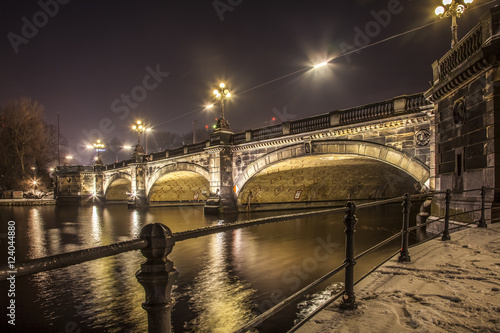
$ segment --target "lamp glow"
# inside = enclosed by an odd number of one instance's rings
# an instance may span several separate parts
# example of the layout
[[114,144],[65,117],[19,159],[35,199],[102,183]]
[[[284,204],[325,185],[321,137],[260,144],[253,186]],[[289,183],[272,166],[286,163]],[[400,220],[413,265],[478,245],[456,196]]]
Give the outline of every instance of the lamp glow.
[[452,2],[452,0],[443,0],[442,3],[446,6],[451,4]]
[[326,66],[327,64],[327,62],[324,62],[314,65],[314,69]]
[[441,15],[445,12],[445,8],[442,6],[438,6],[435,10],[435,14],[439,16],[440,15]]

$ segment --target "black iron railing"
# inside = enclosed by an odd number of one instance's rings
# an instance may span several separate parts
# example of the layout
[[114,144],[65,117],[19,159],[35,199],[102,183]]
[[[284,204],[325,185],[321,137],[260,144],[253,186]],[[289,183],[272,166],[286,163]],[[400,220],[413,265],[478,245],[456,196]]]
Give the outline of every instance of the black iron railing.
[[[452,197],[451,191],[414,195],[410,195],[358,205],[349,201],[345,207],[328,209],[269,217],[206,227],[182,232],[174,233],[166,226],[159,223],[149,224],[143,227],[138,239],[36,259],[29,260],[17,264],[14,272],[7,266],[0,267],[0,280],[5,280],[13,274],[18,277],[34,274],[40,272],[69,266],[126,252],[140,249],[146,260],[136,274],[137,281],[144,287],[146,297],[142,307],[147,311],[149,332],[171,332],[171,311],[175,302],[171,296],[171,289],[178,273],[168,256],[172,251],[176,242],[195,238],[230,230],[318,215],[323,215],[342,211],[346,213],[344,220],[346,236],[346,256],[344,262],[323,276],[242,326],[237,332],[245,332],[254,328],[299,298],[305,295],[313,288],[343,270],[345,271],[345,285],[343,293],[332,296],[321,308],[342,296],[340,306],[345,309],[352,309],[356,307],[354,288],[354,269],[356,261],[367,254],[396,239],[401,237],[401,248],[398,261],[403,262],[410,261],[408,236],[411,231],[439,221],[445,222],[441,240],[450,240],[450,218],[458,215],[481,211],[480,219],[470,223],[477,223],[479,227],[487,227],[485,215],[485,198],[487,190],[494,190],[483,188],[463,192],[481,191],[481,207],[477,209],[450,215],[449,210]],[[357,209],[396,202],[403,202],[403,222],[401,231],[358,255],[354,256],[354,235],[357,219],[355,214]],[[442,218],[431,220],[413,227],[409,228],[409,214],[412,200],[430,197],[444,194],[445,202],[445,214]]]

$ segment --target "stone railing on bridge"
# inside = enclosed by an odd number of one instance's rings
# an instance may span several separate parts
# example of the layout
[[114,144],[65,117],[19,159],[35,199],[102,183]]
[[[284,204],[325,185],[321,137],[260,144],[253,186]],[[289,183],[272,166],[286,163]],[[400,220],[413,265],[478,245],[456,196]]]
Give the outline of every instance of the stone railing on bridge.
[[349,124],[371,120],[379,119],[399,114],[417,112],[422,110],[431,105],[432,103],[426,100],[422,94],[417,94],[413,95],[400,97],[389,100],[350,109],[340,111],[339,123],[342,125]]
[[91,166],[77,165],[73,166],[64,165],[60,166],[56,166],[56,171],[61,172],[69,173],[74,172],[91,171],[95,171],[95,166]]
[[290,134],[293,134],[318,130],[326,128],[331,127],[330,114],[323,114],[325,115],[314,116],[316,117],[307,118],[291,122],[290,123]]
[[426,100],[422,93],[413,95],[397,97],[389,100],[358,107],[343,110],[333,111],[329,113],[270,126],[233,134],[232,144],[242,144],[242,143],[274,138],[286,135],[304,133],[328,128],[338,126],[379,119],[400,114],[419,112],[428,108],[433,104]]
[[489,9],[490,15],[485,15],[480,22],[470,31],[451,49],[442,57],[432,64],[433,76],[432,86],[430,90],[425,93],[426,98],[434,102],[438,100],[461,85],[465,82],[471,79],[480,72],[494,64],[497,58],[496,43],[495,41],[500,38],[498,32],[500,28],[500,22],[497,20],[500,15],[500,7],[493,7]]
[[474,29],[469,32],[460,42],[443,56],[438,62],[438,76],[440,80],[444,79],[446,77],[456,68],[480,49],[484,41],[483,40],[482,29],[481,25],[477,25]]
[[[419,112],[430,108],[432,103],[426,100],[422,93],[418,94],[397,97],[389,100],[348,109],[334,111],[324,114],[260,128],[232,134],[230,143],[234,145],[250,142],[276,138],[286,135],[290,135],[310,132],[340,126],[380,119],[388,117]],[[193,144],[186,145],[163,151],[149,154],[146,157],[148,161],[156,161],[171,157],[176,157],[204,151],[208,147],[223,144],[221,140],[221,134],[211,135],[209,140]],[[122,167],[134,162],[134,158],[133,159],[111,164],[106,166],[106,170],[109,170]]]
[[260,140],[272,138],[282,136],[283,134],[283,126],[284,125],[280,124],[279,125],[275,125],[258,129],[252,131],[252,140]]

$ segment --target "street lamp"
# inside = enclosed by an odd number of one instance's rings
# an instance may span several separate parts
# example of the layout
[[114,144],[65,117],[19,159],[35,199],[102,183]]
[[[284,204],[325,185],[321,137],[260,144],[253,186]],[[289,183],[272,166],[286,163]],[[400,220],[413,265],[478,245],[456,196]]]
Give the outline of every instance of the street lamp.
[[443,6],[438,6],[435,10],[435,14],[442,18],[451,16],[452,20],[451,29],[452,33],[452,37],[451,48],[455,46],[458,41],[457,31],[458,29],[457,18],[461,16],[468,7],[468,5],[474,1],[472,0],[442,0]]
[[324,61],[326,62],[322,62],[315,65],[312,67],[315,69],[326,66],[328,63],[329,62]]
[[102,140],[97,140],[96,143],[93,144],[93,146],[96,150],[97,156],[99,159],[100,155],[100,151],[104,151],[105,146],[104,145],[101,141]]
[[36,191],[37,180],[33,180],[33,195],[35,195]]
[[148,130],[145,125],[142,124],[142,121],[138,120],[132,127],[132,130],[136,131],[138,135],[138,145],[140,145],[140,134]]
[[95,159],[95,164],[102,164],[102,162],[100,158],[100,151],[104,151],[105,146],[104,145],[99,138],[93,145],[93,146],[96,151],[96,155],[97,155]]
[[219,119],[218,120],[217,124],[216,129],[230,129],[230,125],[228,121],[225,119],[224,110],[224,101],[231,96],[231,94],[225,84],[226,83],[220,83],[219,86],[220,89],[215,89],[213,92],[214,95],[216,100],[220,101],[221,109],[221,114]]

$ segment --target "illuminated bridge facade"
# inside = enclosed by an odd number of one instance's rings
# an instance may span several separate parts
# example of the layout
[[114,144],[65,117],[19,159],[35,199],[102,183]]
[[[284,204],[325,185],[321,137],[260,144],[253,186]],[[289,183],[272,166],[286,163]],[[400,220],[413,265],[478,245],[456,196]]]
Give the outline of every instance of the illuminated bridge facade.
[[364,200],[381,199],[418,191],[428,184],[430,174],[432,138],[430,122],[433,106],[420,93],[344,110],[339,110],[316,116],[243,132],[215,131],[207,141],[147,155],[135,153],[132,159],[108,165],[59,167],[56,173],[58,202],[84,202],[96,200],[107,203],[124,203],[133,199],[139,205],[154,206],[202,204],[220,198],[221,210],[246,210],[250,201],[250,210],[282,209],[326,206],[349,199]]

